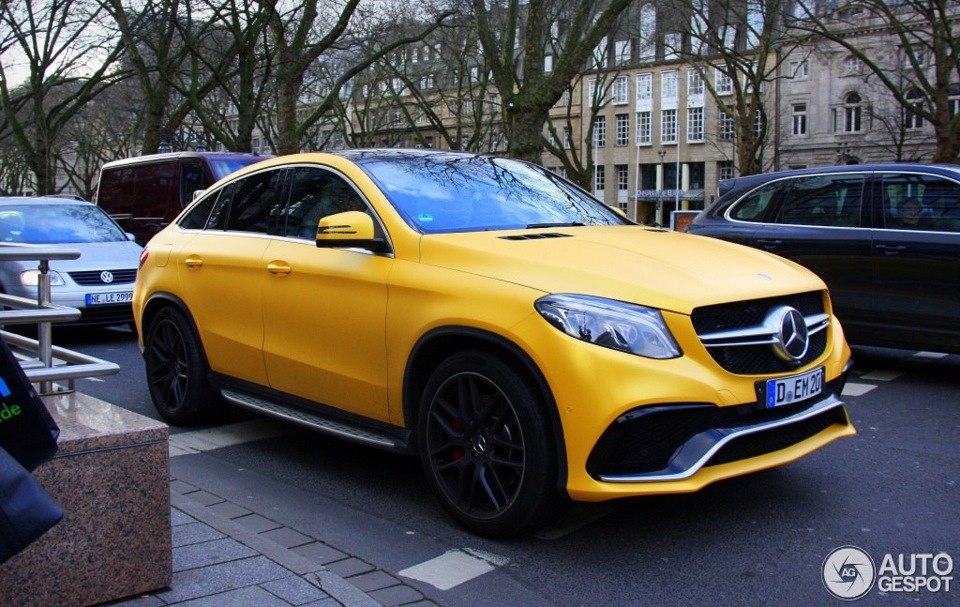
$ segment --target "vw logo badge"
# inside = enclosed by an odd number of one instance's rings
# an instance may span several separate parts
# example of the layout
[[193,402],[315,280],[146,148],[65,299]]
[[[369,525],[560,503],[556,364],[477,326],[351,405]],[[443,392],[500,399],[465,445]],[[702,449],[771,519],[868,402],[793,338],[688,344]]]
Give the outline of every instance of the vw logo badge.
[[114,275],[109,271],[104,271],[100,273],[100,278],[102,282],[108,284],[114,282]]
[[775,353],[785,361],[799,361],[806,355],[809,345],[809,334],[806,322],[802,314],[794,308],[787,306],[782,306],[771,312],[767,319],[774,322],[776,327],[773,344]]

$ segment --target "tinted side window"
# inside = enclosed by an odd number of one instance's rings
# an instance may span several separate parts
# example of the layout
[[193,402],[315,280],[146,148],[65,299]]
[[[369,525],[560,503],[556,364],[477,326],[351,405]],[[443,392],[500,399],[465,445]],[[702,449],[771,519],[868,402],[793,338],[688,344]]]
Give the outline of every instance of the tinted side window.
[[229,193],[232,184],[207,195],[196,205],[181,218],[178,225],[184,229],[204,229],[208,225],[208,220],[213,214],[210,229],[223,229],[223,220],[225,213],[213,211],[216,209],[224,209],[225,201],[229,199]]
[[134,216],[172,220],[182,207],[178,204],[171,205],[171,196],[177,197],[174,189],[176,165],[170,161],[161,163],[141,165],[134,168],[135,196],[133,212]]
[[731,210],[730,214],[731,218],[742,221],[758,222],[762,221],[768,207],[773,199],[774,195],[779,187],[779,183],[773,183],[761,187],[746,196]]
[[794,178],[783,181],[778,195],[782,201],[778,222],[783,224],[853,227],[859,226],[865,179],[864,174],[836,174]]
[[313,240],[316,236],[318,221],[323,217],[346,211],[368,211],[364,201],[354,189],[340,176],[318,167],[302,167],[294,169],[289,202],[284,213],[283,223],[280,227],[283,235]]
[[881,178],[881,191],[883,203],[883,227],[890,229],[899,229],[960,232],[960,187],[957,183],[935,175],[909,174],[884,174]]
[[279,192],[283,170],[271,170],[250,175],[238,181],[231,200],[226,230],[275,234],[282,203]]
[[193,201],[194,192],[204,189],[205,183],[202,163],[193,161],[184,161],[181,167],[181,205],[185,206],[189,204]]

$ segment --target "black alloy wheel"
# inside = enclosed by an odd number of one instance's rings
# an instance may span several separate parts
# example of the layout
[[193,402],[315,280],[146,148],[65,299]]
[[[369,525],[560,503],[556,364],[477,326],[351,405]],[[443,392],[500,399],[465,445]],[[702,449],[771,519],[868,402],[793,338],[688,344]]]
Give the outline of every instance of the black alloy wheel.
[[157,313],[147,332],[144,351],[148,388],[157,411],[164,420],[174,425],[192,425],[212,420],[224,410],[223,403],[210,387],[208,380],[208,367],[201,347],[193,329],[180,312],[172,308],[165,308]]
[[418,436],[422,461],[427,476],[448,512],[463,525],[475,533],[491,537],[513,536],[550,522],[559,504],[556,455],[543,400],[522,377],[497,358],[483,351],[469,351],[452,356],[439,366],[426,386],[419,417]]

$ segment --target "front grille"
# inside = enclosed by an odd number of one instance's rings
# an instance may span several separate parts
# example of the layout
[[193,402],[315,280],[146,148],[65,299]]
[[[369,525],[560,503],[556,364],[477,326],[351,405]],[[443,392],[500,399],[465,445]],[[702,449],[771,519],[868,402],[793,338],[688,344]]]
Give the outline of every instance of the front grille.
[[666,468],[672,455],[692,437],[708,429],[722,424],[724,416],[734,413],[709,405],[678,405],[669,407],[656,407],[623,416],[603,434],[588,459],[587,470],[593,476],[638,474],[658,471]]
[[[781,306],[789,306],[797,310],[806,318],[825,315],[823,293],[817,291],[778,297],[706,306],[694,310],[691,317],[696,332],[700,336],[728,331],[758,329],[757,336],[762,334],[761,327],[770,311]],[[825,328],[810,335],[809,347],[805,356],[800,361],[789,361],[777,356],[772,345],[764,343],[734,343],[706,348],[712,357],[724,369],[737,375],[760,375],[790,372],[811,363],[821,356],[827,347],[828,332]]]
[[112,282],[107,283],[103,281],[101,277],[104,270],[78,271],[69,273],[70,278],[79,285],[88,286],[101,286],[107,284],[127,284],[135,282],[137,271],[136,269],[120,269],[116,270],[107,270],[112,274],[113,278]]
[[738,461],[774,452],[791,446],[818,434],[835,423],[846,423],[843,408],[834,408],[816,416],[788,425],[741,436],[732,440],[717,452],[707,465],[716,465]]
[[[639,408],[622,416],[604,432],[587,461],[587,471],[593,478],[674,473],[693,463],[676,456],[688,442],[696,447],[693,451],[699,453],[738,428],[775,423],[800,413],[816,405],[809,402],[762,410],[756,403],[729,407],[719,407],[709,404],[681,404]],[[834,423],[846,423],[843,407],[834,407],[812,417],[743,435],[729,442],[711,458],[709,464],[726,463],[776,451],[800,442],[820,432]],[[826,384],[825,393],[835,393],[843,387],[841,378]]]
[[133,322],[132,304],[128,304],[88,306],[81,309],[81,316],[79,320],[69,323],[70,326],[87,325],[101,325],[106,326],[127,324]]

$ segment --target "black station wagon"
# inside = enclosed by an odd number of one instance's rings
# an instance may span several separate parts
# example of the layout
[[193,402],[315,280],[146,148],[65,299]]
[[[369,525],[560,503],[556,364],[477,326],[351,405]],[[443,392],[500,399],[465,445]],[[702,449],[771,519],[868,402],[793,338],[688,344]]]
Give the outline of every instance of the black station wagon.
[[856,165],[778,172],[720,181],[718,198],[694,219],[687,231],[755,247],[789,258],[816,272],[828,284],[836,312],[852,344],[960,353],[960,167],[945,165],[889,164],[881,165]]

